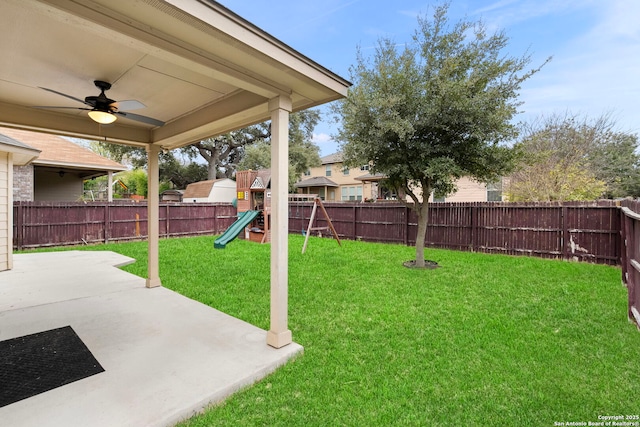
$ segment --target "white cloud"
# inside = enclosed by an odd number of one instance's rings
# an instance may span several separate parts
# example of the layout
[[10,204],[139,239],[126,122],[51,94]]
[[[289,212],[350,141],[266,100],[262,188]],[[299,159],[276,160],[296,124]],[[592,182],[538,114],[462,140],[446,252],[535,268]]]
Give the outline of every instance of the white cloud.
[[320,133],[318,134],[314,133],[312,137],[312,142],[319,144],[330,143],[334,142],[330,134],[324,133]]
[[469,12],[472,15],[480,15],[484,21],[486,20],[490,28],[500,28],[511,27],[518,23],[529,20],[550,15],[556,15],[582,9],[589,8],[591,4],[598,4],[597,0],[566,0],[562,1],[552,0],[503,0]]

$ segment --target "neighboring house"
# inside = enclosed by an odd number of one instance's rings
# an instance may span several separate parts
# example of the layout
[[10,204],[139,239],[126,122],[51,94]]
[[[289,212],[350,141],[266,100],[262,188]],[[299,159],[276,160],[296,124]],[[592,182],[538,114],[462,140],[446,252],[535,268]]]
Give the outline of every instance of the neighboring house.
[[[322,199],[328,201],[361,201],[367,199],[375,199],[379,198],[379,194],[377,182],[381,177],[373,177],[368,173],[369,165],[353,168],[345,168],[342,161],[342,153],[335,153],[321,158],[322,166],[311,168],[302,176],[300,181],[293,185],[297,188],[299,193],[306,194],[316,194]],[[361,177],[371,177],[371,180],[362,180]]]
[[434,198],[432,194],[428,201],[435,202],[480,202],[503,201],[503,196],[502,194],[505,178],[496,183],[488,184],[477,182],[469,178],[463,177],[456,183],[458,190],[454,194],[440,198]]
[[222,179],[208,180],[189,184],[184,191],[182,201],[186,203],[211,202],[221,202],[232,203],[237,194],[236,193],[236,182],[227,178]]
[[47,134],[7,128],[0,128],[0,134],[40,151],[38,158],[26,165],[14,165],[13,170],[13,191],[14,201],[78,201],[84,196],[84,181],[90,179],[126,170],[125,166],[97,154],[88,149],[59,136]]
[[[369,165],[353,168],[345,168],[342,161],[342,153],[335,153],[321,158],[322,165],[311,169],[305,173],[300,182],[294,184],[300,194],[318,194],[323,200],[332,201],[391,200],[396,199],[397,195],[385,187],[383,182],[384,176],[380,174],[369,174]],[[476,182],[468,178],[462,178],[457,182],[458,192],[443,198],[434,198],[432,194],[428,201],[435,202],[469,202],[502,201],[502,182],[488,185]]]
[[0,271],[8,270],[12,268],[13,226],[13,168],[23,166],[28,164],[38,157],[39,151],[7,136],[0,134]]

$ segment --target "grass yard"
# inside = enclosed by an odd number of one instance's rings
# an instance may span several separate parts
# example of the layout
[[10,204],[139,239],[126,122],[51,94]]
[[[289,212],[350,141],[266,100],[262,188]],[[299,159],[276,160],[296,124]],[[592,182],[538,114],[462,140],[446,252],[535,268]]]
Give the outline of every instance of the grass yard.
[[[182,427],[226,425],[351,426],[411,425],[448,426],[552,426],[556,423],[598,421],[598,415],[640,415],[640,334],[627,319],[626,289],[621,285],[619,268],[537,259],[428,249],[427,256],[443,266],[435,270],[410,270],[401,265],[414,256],[413,247],[344,241],[341,248],[333,240],[312,238],[305,254],[300,254],[304,237],[292,235],[290,239],[289,319],[294,340],[305,347],[304,354],[254,386],[240,392],[204,414],[183,422]],[[223,250],[213,250],[213,237],[161,240],[160,245],[160,274],[164,286],[258,326],[269,329],[269,246],[234,240]],[[140,260],[125,269],[145,277],[146,242],[104,245],[97,248],[120,252]]]

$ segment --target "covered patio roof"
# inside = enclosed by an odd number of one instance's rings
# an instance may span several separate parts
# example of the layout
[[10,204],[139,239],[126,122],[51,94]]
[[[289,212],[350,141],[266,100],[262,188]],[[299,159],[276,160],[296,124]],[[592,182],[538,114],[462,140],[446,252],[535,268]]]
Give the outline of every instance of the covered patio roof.
[[[140,146],[154,144],[166,149],[181,147],[210,136],[224,133],[270,119],[269,100],[281,96],[290,97],[293,111],[306,109],[345,96],[348,82],[243,19],[214,1],[200,0],[134,0],[122,1],[100,0],[5,0],[2,5],[0,51],[4,66],[0,68],[0,124],[67,135]],[[115,101],[138,100],[144,107],[135,109],[135,113],[165,122],[162,127],[119,117],[113,125],[101,125],[88,119],[87,112],[70,108],[87,106],[51,90],[82,100],[86,97],[100,95],[93,80],[103,80],[113,85],[105,94]],[[42,109],[35,106],[64,106],[60,109]]]
[[[271,326],[267,339],[269,345],[279,348],[292,342],[287,325],[288,229],[287,222],[288,182],[288,121],[290,113],[346,97],[349,82],[291,48],[214,1],[206,0],[3,0],[0,9],[0,25],[4,34],[0,39],[0,126],[31,130],[144,147],[148,152],[149,196],[148,210],[149,236],[147,287],[161,286],[158,264],[159,233],[158,156],[161,150],[172,149],[256,123],[271,120],[272,152]],[[95,80],[105,82],[113,86],[104,92],[118,118],[112,125],[99,124],[89,118],[87,109],[95,108],[95,99],[100,93]]]

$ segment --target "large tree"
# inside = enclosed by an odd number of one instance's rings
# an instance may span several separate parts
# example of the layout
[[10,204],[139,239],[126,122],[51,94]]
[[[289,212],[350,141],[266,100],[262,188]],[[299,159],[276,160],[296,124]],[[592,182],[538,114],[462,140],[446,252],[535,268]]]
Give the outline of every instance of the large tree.
[[455,191],[455,181],[464,176],[489,183],[510,171],[514,163],[515,152],[502,143],[515,139],[518,129],[511,121],[520,103],[517,98],[521,84],[540,68],[523,71],[530,61],[530,56],[512,57],[503,53],[509,38],[501,31],[489,35],[483,23],[464,20],[451,24],[447,16],[449,4],[435,7],[432,19],[420,18],[412,44],[408,44],[400,52],[397,44],[390,39],[380,38],[372,61],[366,60],[358,50],[357,64],[351,68],[351,78],[354,83],[346,99],[336,104],[336,111],[341,119],[341,126],[338,132],[346,164],[352,166],[371,163],[372,172],[386,175],[386,185],[409,197],[409,205],[418,215],[415,266],[424,267],[424,246],[428,222],[428,198],[431,193],[445,195]]
[[[205,165],[193,162],[191,158],[181,158],[177,157],[175,152],[171,151],[162,151],[159,157],[159,178],[161,182],[161,188],[165,184],[169,187],[184,189],[188,184],[207,179],[207,169]],[[95,141],[93,141],[88,145],[93,151],[103,156],[119,162],[127,164],[131,166],[135,169],[145,169],[147,164],[147,152],[142,148],[122,145]]]
[[231,178],[235,175],[238,163],[243,159],[246,147],[255,144],[257,144],[269,139],[271,134],[269,123],[262,123],[215,137],[202,140],[185,148],[185,151],[190,152],[193,158],[196,152],[204,160],[208,166],[208,178],[212,179],[224,177]]
[[522,136],[517,145],[525,155],[524,160],[518,169],[512,174],[506,193],[510,201],[552,201],[593,200],[600,197],[620,197],[640,195],[640,157],[636,152],[638,145],[638,136],[616,130],[616,123],[607,113],[594,119],[567,112],[541,116],[529,123],[523,125]]

